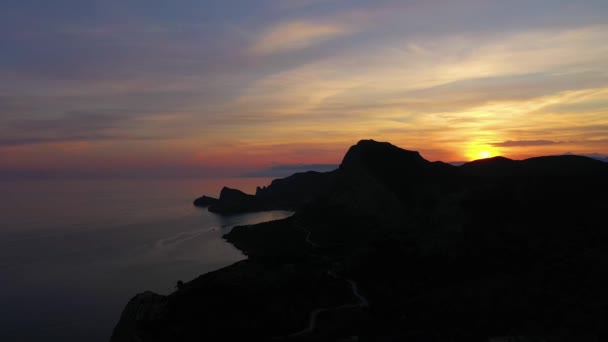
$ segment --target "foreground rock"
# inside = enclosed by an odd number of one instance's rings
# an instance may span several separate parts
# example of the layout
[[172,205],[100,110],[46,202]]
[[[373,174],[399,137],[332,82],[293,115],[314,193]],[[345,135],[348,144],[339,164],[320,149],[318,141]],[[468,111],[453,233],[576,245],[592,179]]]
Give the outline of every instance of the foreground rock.
[[[190,341],[227,339],[233,337],[260,340],[332,341],[356,338],[361,341],[508,341],[511,336],[527,341],[608,341],[608,231],[604,215],[608,207],[608,164],[588,158],[573,156],[542,157],[519,161],[496,157],[459,166],[427,162],[416,152],[403,150],[386,143],[362,141],[349,150],[340,167],[320,191],[298,204],[297,213],[288,219],[233,229],[225,238],[248,255],[249,259],[186,283],[182,289],[166,297],[146,293],[136,297],[127,305],[113,336],[113,341]],[[305,330],[315,310],[340,306],[346,309],[322,311],[313,330],[294,336],[295,332]],[[370,306],[360,308],[350,285],[342,279],[352,279]],[[233,193],[235,201],[258,203],[262,190],[256,196]],[[282,194],[272,201],[290,197]]]

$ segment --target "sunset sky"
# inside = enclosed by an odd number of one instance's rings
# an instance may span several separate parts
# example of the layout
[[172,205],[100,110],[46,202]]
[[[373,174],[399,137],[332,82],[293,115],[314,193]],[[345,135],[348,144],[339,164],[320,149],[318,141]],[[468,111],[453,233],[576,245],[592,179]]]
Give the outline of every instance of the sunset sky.
[[3,0],[0,10],[0,175],[122,176],[127,175],[220,176],[244,174],[294,164],[338,164],[349,146],[361,139],[387,140],[405,149],[418,150],[427,160],[462,161],[497,155],[518,159],[541,155],[569,153],[608,153],[608,0],[557,0],[410,0],[216,0]]

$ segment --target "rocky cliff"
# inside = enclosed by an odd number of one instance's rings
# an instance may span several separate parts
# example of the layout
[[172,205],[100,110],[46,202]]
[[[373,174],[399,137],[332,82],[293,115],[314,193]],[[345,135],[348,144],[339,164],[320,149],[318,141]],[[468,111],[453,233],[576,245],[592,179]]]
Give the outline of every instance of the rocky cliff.
[[258,187],[255,195],[247,194],[239,190],[225,187],[221,190],[219,199],[203,196],[195,200],[193,204],[200,207],[208,207],[209,211],[221,214],[233,214],[269,210],[296,210],[300,208],[325,192],[333,182],[336,172],[320,172],[308,171],[310,172],[297,173],[285,178],[273,180],[269,186],[265,187]]

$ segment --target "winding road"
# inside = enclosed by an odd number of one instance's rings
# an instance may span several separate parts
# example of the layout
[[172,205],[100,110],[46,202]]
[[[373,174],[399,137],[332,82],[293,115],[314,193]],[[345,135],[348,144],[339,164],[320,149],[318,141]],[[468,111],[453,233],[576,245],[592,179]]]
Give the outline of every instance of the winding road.
[[[287,337],[295,337],[311,333],[316,329],[318,317],[323,312],[345,309],[360,308],[364,308],[369,306],[369,300],[362,295],[357,284],[354,280],[341,276],[330,270],[327,270],[327,274],[337,279],[344,280],[350,284],[352,293],[359,301],[359,303],[350,304],[346,304],[338,306],[316,309],[310,313],[308,326],[304,329],[286,336]],[[297,223],[296,227],[306,231],[306,242],[314,248],[318,248],[321,246],[310,239],[311,231],[305,227]]]

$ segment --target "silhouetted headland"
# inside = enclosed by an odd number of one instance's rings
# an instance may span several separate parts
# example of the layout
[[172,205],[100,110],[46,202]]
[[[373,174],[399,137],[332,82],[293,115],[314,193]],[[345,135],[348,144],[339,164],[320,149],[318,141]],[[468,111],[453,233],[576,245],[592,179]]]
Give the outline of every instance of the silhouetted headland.
[[268,187],[257,187],[256,194],[254,195],[247,194],[239,190],[225,187],[221,190],[219,199],[203,196],[195,200],[193,204],[200,207],[208,207],[211,212],[223,214],[231,214],[269,210],[297,210],[317,197],[326,190],[333,182],[336,172],[322,172],[307,171],[309,172],[297,173],[285,178],[273,180]]
[[608,206],[608,164],[590,158],[570,155],[534,158],[520,161],[499,157],[476,161],[459,166],[425,160],[418,152],[404,150],[387,143],[364,140],[349,149],[338,170],[327,173],[304,173],[273,181],[267,188],[259,188],[253,196],[225,187],[217,200],[205,198],[194,205],[210,205],[209,210],[224,214],[271,209],[292,209],[297,213],[287,219],[235,228],[224,238],[248,255],[248,259],[182,284],[179,290],[165,297],[145,291],[129,301],[115,330],[111,341],[188,341],[244,339],[251,340],[328,341],[347,340],[376,341],[508,341],[513,338],[523,341],[608,341],[608,233],[605,216]]
[[217,203],[218,201],[218,199],[212,197],[206,196],[201,196],[193,201],[193,203],[195,206],[202,207],[208,207],[213,205]]

